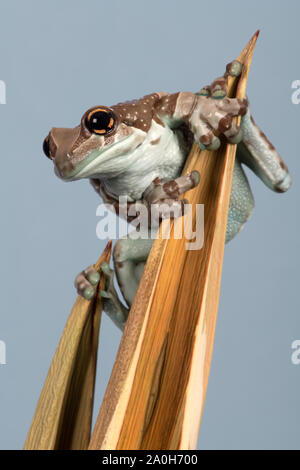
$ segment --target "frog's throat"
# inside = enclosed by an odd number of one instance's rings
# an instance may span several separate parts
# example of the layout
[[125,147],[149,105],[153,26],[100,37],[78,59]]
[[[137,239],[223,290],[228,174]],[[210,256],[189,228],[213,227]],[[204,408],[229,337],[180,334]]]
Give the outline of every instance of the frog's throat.
[[116,176],[132,163],[132,156],[134,151],[140,144],[144,138],[145,134],[146,133],[142,132],[138,135],[135,133],[125,137],[109,146],[93,150],[80,162],[76,166],[74,170],[63,176],[63,180],[68,181],[72,181],[91,177],[99,175],[103,177],[112,177]]

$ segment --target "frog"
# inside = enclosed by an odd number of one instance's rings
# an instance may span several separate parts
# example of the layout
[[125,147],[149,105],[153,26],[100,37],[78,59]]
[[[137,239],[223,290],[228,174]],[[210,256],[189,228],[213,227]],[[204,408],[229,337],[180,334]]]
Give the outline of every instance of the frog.
[[[79,125],[73,128],[52,128],[43,143],[43,152],[53,162],[55,174],[64,181],[69,182],[87,178],[101,199],[120,215],[120,197],[125,198],[128,209],[141,204],[148,208],[155,206],[160,221],[165,217],[176,217],[178,207],[183,210],[188,201],[179,197],[200,183],[200,174],[195,170],[187,174],[181,173],[194,141],[203,150],[213,151],[219,149],[222,139],[237,146],[226,231],[226,243],[233,239],[241,230],[252,214],[254,206],[254,199],[243,165],[251,169],[269,189],[279,193],[287,191],[291,184],[291,176],[285,163],[274,146],[253,119],[248,99],[231,98],[227,96],[228,76],[239,77],[242,71],[242,63],[233,60],[226,66],[224,74],[197,92],[154,92],[143,97],[109,106],[98,105],[88,109],[83,115]],[[116,241],[113,251],[113,268],[107,263],[101,263],[101,270],[106,276],[106,287],[100,291],[104,310],[116,325],[123,330],[141,278],[143,270],[154,241],[153,237],[143,238],[133,238],[127,235]],[[75,277],[75,286],[79,295],[89,300],[94,297],[100,277],[92,264]],[[125,303],[120,300],[115,284],[115,277]],[[122,215],[131,223],[132,219],[129,210]],[[170,208],[166,216],[163,211],[165,207]],[[239,126],[236,118],[240,118]]]

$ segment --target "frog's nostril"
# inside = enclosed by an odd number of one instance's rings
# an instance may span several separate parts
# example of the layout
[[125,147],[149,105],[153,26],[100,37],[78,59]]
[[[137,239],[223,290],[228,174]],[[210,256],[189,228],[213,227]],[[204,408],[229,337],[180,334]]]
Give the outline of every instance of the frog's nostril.
[[51,159],[50,152],[50,147],[49,136],[47,136],[44,141],[43,144],[43,151],[46,156]]

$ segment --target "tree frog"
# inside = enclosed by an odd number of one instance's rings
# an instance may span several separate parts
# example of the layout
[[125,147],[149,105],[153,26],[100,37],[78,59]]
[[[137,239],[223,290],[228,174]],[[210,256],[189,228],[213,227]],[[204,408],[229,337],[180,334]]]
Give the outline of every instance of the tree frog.
[[[43,144],[44,154],[53,161],[56,175],[64,181],[73,181],[84,178],[89,179],[93,187],[106,203],[110,203],[118,210],[119,196],[125,196],[130,206],[138,202],[148,206],[155,203],[158,210],[167,204],[170,208],[185,204],[186,200],[179,200],[179,195],[199,184],[200,176],[196,171],[180,176],[186,159],[194,140],[202,149],[215,150],[220,146],[220,136],[224,136],[229,142],[237,144],[237,155],[234,169],[226,236],[227,243],[239,232],[252,213],[254,201],[242,164],[247,165],[271,190],[284,193],[291,186],[291,179],[287,167],[274,147],[253,120],[247,99],[227,98],[227,75],[238,76],[241,72],[241,63],[234,61],[227,65],[225,74],[197,93],[187,92],[172,93],[156,92],[139,99],[110,106],[96,106],[84,112],[79,125],[73,128],[52,128]],[[125,236],[116,242],[113,253],[115,271],[105,263],[100,267],[107,276],[106,290],[101,291],[105,310],[119,328],[123,329],[128,315],[128,309],[119,299],[114,285],[114,271],[117,278],[119,286],[129,308],[132,304],[143,269],[152,245],[153,239],[133,239]],[[92,298],[100,277],[92,265],[76,276],[75,285],[79,294],[88,299]],[[237,126],[234,116],[241,116],[241,125]]]

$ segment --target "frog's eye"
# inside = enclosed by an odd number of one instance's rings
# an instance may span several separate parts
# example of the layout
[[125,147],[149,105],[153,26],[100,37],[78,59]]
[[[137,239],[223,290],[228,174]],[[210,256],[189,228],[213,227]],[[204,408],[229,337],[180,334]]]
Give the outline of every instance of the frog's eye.
[[50,153],[49,137],[46,137],[43,143],[43,151],[45,155],[49,158],[51,158]]
[[100,135],[105,135],[111,132],[114,128],[116,123],[116,119],[113,113],[110,109],[102,108],[95,108],[87,114],[85,121],[86,126],[90,132]]

